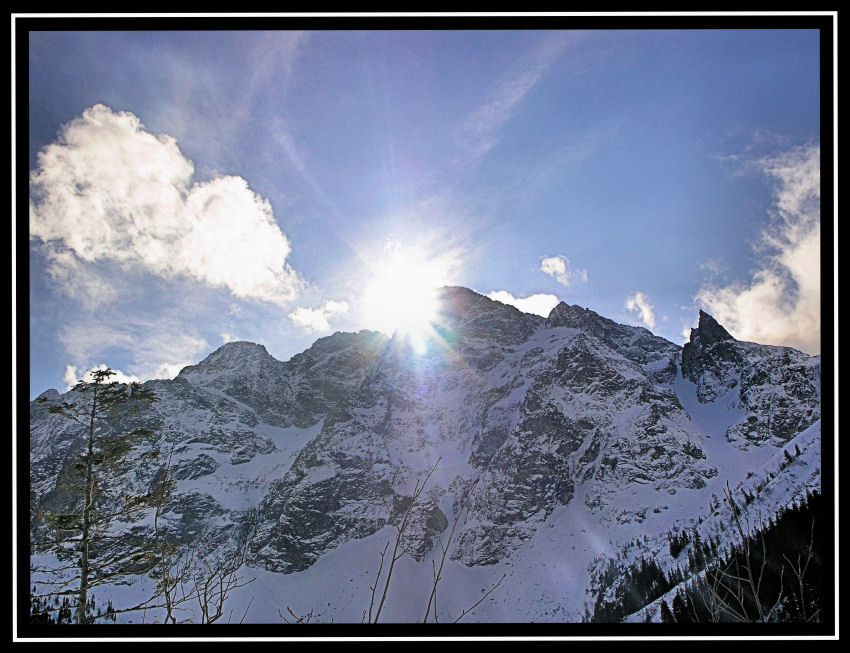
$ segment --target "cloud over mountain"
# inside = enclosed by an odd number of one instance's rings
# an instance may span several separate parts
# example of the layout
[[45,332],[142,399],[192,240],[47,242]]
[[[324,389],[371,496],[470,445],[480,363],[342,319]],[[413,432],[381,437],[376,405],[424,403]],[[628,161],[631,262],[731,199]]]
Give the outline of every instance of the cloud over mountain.
[[540,267],[540,271],[551,276],[560,284],[569,287],[577,280],[586,283],[588,278],[588,274],[586,269],[576,269],[572,267],[569,259],[560,255],[542,259]]
[[714,315],[739,339],[792,346],[817,355],[821,351],[820,336],[820,145],[808,145],[750,162],[750,166],[774,182],[774,203],[770,224],[763,230],[755,248],[759,263],[748,281],[739,281],[723,286],[708,283],[701,288],[696,297],[698,303]]
[[647,297],[643,292],[639,291],[633,295],[628,297],[625,304],[625,308],[630,311],[637,313],[642,321],[646,324],[649,329],[654,329],[656,324],[656,320],[654,308]]
[[299,306],[292,312],[288,316],[292,322],[306,332],[325,332],[331,329],[329,321],[332,317],[348,313],[349,305],[346,301],[339,301],[329,300],[324,302],[320,308],[312,309]]
[[521,311],[542,316],[547,317],[553,308],[558,304],[559,300],[556,295],[541,293],[533,294],[525,298],[516,297],[506,290],[491,291],[486,296],[491,299],[506,304],[514,306]]
[[64,126],[56,140],[38,153],[37,168],[31,173],[30,238],[42,242],[52,278],[70,295],[82,293],[95,303],[100,292],[109,297],[109,278],[95,272],[91,264],[108,262],[167,278],[186,276],[209,286],[226,288],[236,297],[284,304],[296,297],[303,282],[286,262],[292,247],[276,221],[270,203],[252,190],[241,176],[222,176],[203,182],[193,182],[194,163],[184,156],[172,136],[151,134],[134,114],[96,104]]

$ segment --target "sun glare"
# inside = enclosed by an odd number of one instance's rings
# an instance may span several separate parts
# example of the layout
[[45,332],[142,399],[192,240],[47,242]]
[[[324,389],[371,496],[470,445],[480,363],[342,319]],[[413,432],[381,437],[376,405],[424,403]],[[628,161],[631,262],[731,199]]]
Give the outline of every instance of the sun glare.
[[387,255],[373,267],[373,277],[365,291],[363,299],[364,317],[370,327],[391,336],[396,333],[409,337],[411,343],[417,351],[424,351],[430,330],[437,311],[437,288],[445,283],[445,272],[439,262],[427,259],[412,250],[394,250]]

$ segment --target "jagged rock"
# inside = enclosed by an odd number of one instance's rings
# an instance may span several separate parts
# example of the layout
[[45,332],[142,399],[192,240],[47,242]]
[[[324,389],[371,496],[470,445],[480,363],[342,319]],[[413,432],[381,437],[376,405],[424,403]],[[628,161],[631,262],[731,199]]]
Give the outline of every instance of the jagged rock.
[[738,405],[745,411],[744,417],[726,430],[726,437],[743,445],[774,439],[778,442],[786,441],[820,419],[820,357],[809,355],[791,348],[737,341],[711,316],[700,310],[699,326],[691,331],[690,340],[682,349],[682,375],[696,384],[697,397],[701,403],[713,402],[736,388]]
[[656,382],[669,382],[676,371],[676,362],[681,349],[674,344],[653,334],[644,328],[619,324],[588,309],[562,302],[553,308],[546,320],[544,326],[549,329],[561,327],[577,329],[586,334],[592,335],[629,360],[642,366],[645,372]]
[[264,421],[273,425],[307,427],[315,424],[334,407],[344,393],[358,382],[371,363],[387,344],[386,337],[376,332],[364,331],[358,334],[338,333],[318,340],[306,351],[285,362],[278,361],[269,355],[264,346],[246,342],[235,342],[224,345],[197,365],[184,368],[179,376],[195,385],[217,390],[249,407]]
[[221,466],[210,456],[205,454],[201,454],[192,459],[182,461],[173,467],[172,474],[173,478],[180,480],[189,479],[196,479],[213,473]]
[[[699,490],[718,473],[676,392],[678,368],[701,404],[734,400],[743,417],[729,426],[724,435],[744,447],[782,444],[820,419],[820,359],[791,349],[739,342],[704,311],[684,349],[639,327],[618,324],[587,309],[560,303],[545,320],[462,288],[452,287],[440,291],[441,306],[424,352],[412,349],[401,334],[391,339],[371,331],[333,334],[285,362],[275,360],[262,345],[240,342],[226,344],[173,379],[146,382],[161,400],[131,420],[155,434],[141,449],[163,453],[159,459],[141,459],[119,482],[129,487],[149,487],[169,458],[178,489],[162,520],[185,541],[201,537],[213,546],[227,543],[237,525],[254,524],[250,563],[282,574],[303,570],[346,540],[369,536],[401,517],[417,483],[440,460],[426,491],[412,509],[403,547],[417,561],[427,555],[458,516],[461,502],[471,490],[467,513],[458,525],[451,556],[468,565],[494,564],[524,545],[558,508],[579,500],[611,527],[647,519],[646,506],[621,506],[620,498],[640,487],[657,494]],[[31,492],[36,506],[54,507],[75,501],[60,482],[82,443],[82,428],[46,411],[46,404],[68,397],[50,390],[31,406]]]
[[732,370],[742,361],[742,354],[737,342],[712,316],[700,310],[698,327],[691,330],[689,342],[682,347],[681,360],[682,375],[698,385],[698,397],[702,402],[711,400],[723,394],[737,384],[738,380]]

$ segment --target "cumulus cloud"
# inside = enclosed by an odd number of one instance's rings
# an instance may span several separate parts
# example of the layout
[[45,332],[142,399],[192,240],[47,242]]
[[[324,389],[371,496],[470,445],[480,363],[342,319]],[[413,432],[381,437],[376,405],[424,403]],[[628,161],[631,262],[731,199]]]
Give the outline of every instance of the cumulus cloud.
[[654,329],[656,324],[656,317],[654,312],[654,308],[647,297],[643,292],[639,291],[626,299],[625,308],[630,311],[637,314],[643,323],[650,329]]
[[69,295],[84,293],[90,297],[110,299],[107,278],[93,274],[91,264],[107,262],[169,278],[184,275],[211,286],[227,288],[235,297],[285,304],[295,298],[303,283],[286,261],[292,247],[278,225],[269,202],[251,190],[244,179],[229,175],[193,184],[194,164],[182,154],[173,137],[149,133],[136,115],[97,104],[63,127],[58,139],[38,153],[37,168],[30,174],[30,238],[44,244],[50,274]]
[[[90,383],[94,381],[93,372],[101,370],[105,370],[108,366],[102,363],[92,367],[80,374],[77,367],[70,364],[66,365],[63,381],[66,385],[65,389],[69,390],[81,380]],[[108,377],[108,382],[117,382],[123,384],[127,384],[135,382],[139,382],[139,378],[133,375],[127,375],[119,370],[115,370],[115,375]]]
[[777,155],[762,157],[750,163],[753,168],[766,175],[773,185],[774,203],[769,224],[762,232],[755,246],[758,263],[749,280],[722,286],[707,283],[700,289],[695,298],[699,305],[709,312],[737,338],[761,343],[790,346],[815,354],[820,352],[820,145],[808,145],[794,148]]
[[555,295],[539,293],[523,298],[514,297],[511,293],[505,290],[501,290],[489,292],[486,296],[489,298],[502,303],[514,306],[523,312],[540,315],[546,318],[553,308],[559,303],[559,299]]
[[323,332],[331,330],[330,319],[337,316],[346,314],[349,309],[349,304],[344,301],[327,300],[320,308],[314,309],[302,307],[298,307],[288,315],[289,319],[297,326],[307,332]]
[[569,287],[576,281],[587,282],[588,274],[586,269],[573,269],[568,258],[559,255],[553,257],[543,258],[541,262],[540,271],[551,276],[564,286]]
[[176,377],[183,368],[193,364],[197,361],[185,360],[177,362],[164,362],[157,365],[150,378],[161,379],[172,379]]

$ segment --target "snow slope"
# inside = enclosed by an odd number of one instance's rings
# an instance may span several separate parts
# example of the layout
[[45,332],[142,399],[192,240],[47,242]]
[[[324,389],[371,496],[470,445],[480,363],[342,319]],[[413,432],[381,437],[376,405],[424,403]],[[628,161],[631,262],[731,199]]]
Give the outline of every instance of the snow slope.
[[[360,623],[367,614],[384,546],[390,547],[417,485],[434,469],[409,518],[380,621],[410,622],[422,620],[445,543],[457,519],[438,591],[439,620],[452,621],[498,585],[465,620],[488,622],[579,622],[594,600],[592,579],[609,558],[625,563],[647,556],[670,568],[668,533],[696,528],[715,535],[725,517],[719,503],[726,487],[757,496],[748,508],[766,516],[820,483],[820,359],[788,349],[738,342],[704,312],[685,350],[636,326],[620,325],[587,309],[562,303],[544,320],[459,287],[442,290],[442,311],[426,350],[413,350],[400,335],[390,340],[376,333],[334,334],[287,362],[275,361],[259,344],[231,342],[171,380],[147,383],[161,398],[138,422],[155,433],[145,447],[168,455],[178,484],[163,520],[181,540],[220,554],[234,546],[238,525],[251,523],[253,535],[243,578],[255,580],[234,592],[228,603],[234,621],[280,623],[293,612],[317,622]],[[56,480],[79,448],[82,434],[35,404],[31,415],[33,491],[52,507],[70,504]],[[163,465],[140,464],[115,482],[134,488],[147,488]],[[152,581],[138,578],[97,597],[118,604]],[[389,562],[385,560],[378,586],[380,594]],[[44,393],[52,402],[71,397]],[[40,564],[51,561],[47,552],[36,557]],[[147,622],[162,617],[149,611]]]

